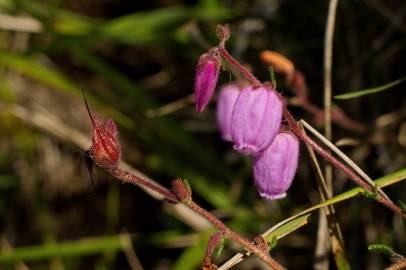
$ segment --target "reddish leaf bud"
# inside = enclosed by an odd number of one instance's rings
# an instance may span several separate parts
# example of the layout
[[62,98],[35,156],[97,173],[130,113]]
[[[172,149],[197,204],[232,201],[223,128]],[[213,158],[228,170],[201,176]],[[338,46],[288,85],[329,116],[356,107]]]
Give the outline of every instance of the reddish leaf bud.
[[265,150],[262,155],[259,156],[254,159],[254,165],[253,169],[255,181],[255,184],[261,196],[273,200],[284,198],[286,196],[286,192],[290,186],[292,182],[298,166],[299,148],[299,140],[292,133],[282,132],[277,135],[270,147]]
[[221,65],[221,60],[212,53],[211,52],[202,55],[199,59],[198,64],[196,69],[195,86],[195,95],[196,111],[200,113],[203,111],[209,102],[214,92],[217,82]]
[[228,85],[221,88],[220,93],[218,97],[217,104],[217,108],[216,112],[217,122],[219,128],[223,139],[227,141],[232,141],[231,136],[230,126],[231,118],[234,106],[237,99],[240,93],[240,89],[235,85]]
[[95,163],[100,166],[107,169],[112,169],[117,167],[119,162],[121,152],[119,143],[118,138],[118,133],[116,125],[114,121],[110,117],[105,121],[97,117],[93,117],[88,106],[86,99],[85,100],[85,105],[92,123],[93,128],[92,133],[92,143],[89,150],[89,154]]
[[281,124],[282,114],[282,101],[274,90],[265,87],[261,87],[254,89],[251,85],[242,90],[234,106],[230,125],[231,133],[231,137],[234,143],[234,149],[241,153],[254,156],[260,154],[271,144],[279,130]]
[[178,178],[172,181],[172,191],[181,202],[186,203],[191,201],[192,199],[192,192],[189,184],[187,180],[185,178],[185,180]]

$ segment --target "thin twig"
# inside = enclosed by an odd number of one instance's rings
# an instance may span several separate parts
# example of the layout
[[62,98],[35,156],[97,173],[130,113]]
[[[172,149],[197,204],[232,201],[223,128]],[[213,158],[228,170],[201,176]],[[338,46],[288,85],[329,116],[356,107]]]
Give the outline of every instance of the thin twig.
[[332,82],[331,84],[332,62],[333,45],[334,27],[335,23],[336,11],[338,0],[330,0],[328,13],[324,43],[324,63],[323,67],[324,79],[324,112],[325,116],[324,120],[325,126],[325,135],[328,140],[332,139],[331,114]]
[[[13,250],[13,248],[6,237],[7,236],[0,236],[0,251],[3,253],[12,252]],[[20,260],[18,260],[14,265],[15,270],[29,270],[28,266],[22,261]]]
[[[320,210],[319,221],[323,220],[323,223],[326,228],[322,233],[324,242],[329,244],[325,246],[317,245],[318,249],[316,247],[316,258],[320,259],[321,258],[329,258],[327,257],[327,253],[330,248],[330,243],[326,241],[324,233],[330,234],[331,245],[336,263],[337,266],[341,269],[339,266],[344,266],[345,264],[345,269],[349,269],[350,267],[347,259],[345,253],[344,245],[344,241],[340,227],[336,217],[334,205],[329,205]],[[317,184],[322,201],[325,201],[332,198],[332,195],[328,189],[327,184],[323,176],[322,171],[316,156],[312,148],[308,145],[306,145],[314,170],[316,174]],[[328,268],[329,263],[328,259],[327,259],[322,263],[320,263],[320,260],[316,260],[316,263],[314,265],[314,269],[321,269]],[[322,228],[319,224],[319,229]]]
[[385,270],[401,270],[406,268],[406,258],[404,259],[399,261],[395,263],[384,269]]
[[4,30],[21,32],[32,33],[38,33],[42,31],[43,27],[40,21],[37,20],[31,17],[25,16],[12,16],[4,14],[0,14],[0,29]]
[[[324,133],[327,140],[332,140],[331,106],[332,104],[331,97],[332,99],[332,84],[331,79],[332,75],[332,66],[333,44],[334,31],[336,11],[338,0],[330,0],[327,19],[324,42],[324,61],[323,65],[324,83]],[[327,254],[330,248],[330,244],[322,236],[328,235],[328,227],[326,222],[319,222],[318,227],[318,234],[316,247],[316,251],[322,254]],[[332,182],[333,170],[331,164],[326,164],[325,169],[325,176],[328,194],[333,194],[333,187]],[[326,256],[317,262],[315,269],[319,270],[328,269],[328,256]],[[322,216],[325,215],[324,211],[321,211],[319,220],[323,218]]]
[[191,94],[174,101],[167,104],[156,109],[150,109],[145,112],[145,116],[150,118],[163,116],[174,112],[183,108],[188,105],[193,103],[194,101],[194,94]]
[[126,233],[120,234],[120,239],[122,243],[124,253],[130,266],[132,270],[144,270],[140,262],[132,244],[130,235],[129,235],[127,231]]
[[[335,153],[343,160],[367,182],[372,186],[374,187],[375,184],[371,178],[354,162],[344,153],[338,148],[330,141],[321,134],[309,124],[304,120],[303,119],[299,121],[299,122],[322,142],[331,150]],[[377,187],[377,191],[389,201],[391,201],[389,197],[385,194],[381,188]]]

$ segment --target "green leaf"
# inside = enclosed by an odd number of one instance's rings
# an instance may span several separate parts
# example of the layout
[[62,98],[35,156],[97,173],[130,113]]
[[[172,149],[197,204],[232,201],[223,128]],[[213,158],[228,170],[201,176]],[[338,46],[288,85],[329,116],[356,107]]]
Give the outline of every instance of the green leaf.
[[40,82],[57,89],[62,90],[70,94],[75,93],[80,93],[81,90],[71,82],[62,77],[60,74],[37,63],[33,58],[26,56],[22,56],[0,51],[0,66],[4,66],[12,69]]
[[377,93],[391,88],[405,81],[406,80],[406,76],[391,82],[384,85],[371,88],[345,94],[335,96],[334,98],[337,99],[349,99],[358,97],[371,94]]
[[202,233],[200,235],[199,242],[194,245],[184,250],[173,266],[172,265],[171,269],[176,270],[186,270],[195,269],[201,264],[205,251],[208,239],[209,239],[209,235],[213,232],[211,229],[210,231]]
[[193,11],[193,15],[197,18],[204,20],[219,20],[223,21],[232,17],[232,14],[230,9],[225,7],[217,0],[202,0],[194,7]]
[[271,79],[272,84],[276,89],[276,82],[275,71],[273,66],[270,66],[269,69],[269,71]]
[[220,183],[216,183],[216,185],[210,184],[206,179],[202,177],[196,176],[193,180],[192,189],[200,194],[204,194],[204,198],[214,206],[217,208],[229,208],[233,206],[233,202],[229,195],[227,191],[228,191],[226,187]]
[[18,3],[19,12],[23,11],[30,14],[34,17],[42,21],[47,30],[50,30],[62,35],[75,36],[75,37],[87,35],[93,32],[97,27],[97,21],[92,18],[60,8],[54,5],[48,4],[44,4],[39,1],[27,0],[19,0]]
[[0,100],[1,100],[6,103],[12,103],[15,101],[15,97],[14,94],[5,81],[4,81],[2,77],[0,75]]
[[273,236],[271,240],[269,242],[269,246],[270,250],[271,250],[276,247],[278,242],[278,238],[275,236]]
[[188,18],[190,12],[187,8],[180,6],[173,7],[163,8],[146,12],[139,12],[117,18],[109,21],[102,26],[98,32],[98,34],[102,37],[111,39],[112,38],[125,43],[141,43],[152,42],[160,40],[165,40],[160,36],[167,35],[167,31],[163,31],[164,29],[173,28],[172,26],[176,23],[180,23]]
[[398,200],[398,203],[401,209],[406,213],[406,205],[402,200]]
[[[81,89],[77,85],[58,72],[39,64],[33,57],[18,55],[0,51],[0,66],[4,66],[18,72],[43,84],[66,93],[67,94],[79,97],[82,95]],[[104,106],[89,94],[87,96],[90,103],[100,108],[103,107],[103,112],[109,115],[122,125],[128,128],[133,126],[133,121],[127,116],[121,113],[120,112]]]
[[18,261],[16,260],[28,261],[43,260],[58,257],[70,257],[83,256],[121,250],[125,248],[118,234],[114,236],[105,236],[101,237],[77,240],[78,241],[71,241],[34,246],[16,248],[10,251],[2,251],[0,254],[0,262],[4,263]]
[[368,246],[368,251],[384,254],[390,256],[395,253],[393,249],[389,246],[384,244],[378,243],[380,244],[372,244]]
[[264,232],[264,236],[271,244],[274,240],[274,238],[277,240],[294,231],[308,223],[308,219],[311,214],[306,214],[291,220],[281,223],[280,223],[269,230],[265,233]]
[[68,12],[64,10],[59,10],[59,11],[52,21],[53,30],[60,34],[74,36],[82,36],[87,35],[92,32],[96,30],[96,23],[91,20],[87,17],[71,12]]
[[216,257],[219,257],[224,249],[225,239],[226,238],[222,237],[221,238],[216,251]]
[[369,199],[374,200],[377,198],[378,194],[375,192],[370,192],[366,190],[365,189],[362,193],[365,197]]

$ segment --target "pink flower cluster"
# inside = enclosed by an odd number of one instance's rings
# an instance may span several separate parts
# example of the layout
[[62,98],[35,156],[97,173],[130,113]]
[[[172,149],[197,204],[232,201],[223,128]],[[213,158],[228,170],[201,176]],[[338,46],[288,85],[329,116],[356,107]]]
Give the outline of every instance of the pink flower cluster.
[[[247,86],[241,89],[234,84],[221,87],[217,105],[217,121],[223,140],[234,142],[234,149],[242,154],[251,156],[253,160],[253,172],[256,186],[261,196],[272,200],[284,198],[293,180],[298,165],[299,147],[299,142],[296,136],[286,131],[281,131],[283,103],[280,96],[272,87],[266,85],[256,86]],[[200,58],[197,70],[195,88],[196,110],[201,113],[207,105],[214,92],[217,81],[221,63],[215,55],[209,53]]]

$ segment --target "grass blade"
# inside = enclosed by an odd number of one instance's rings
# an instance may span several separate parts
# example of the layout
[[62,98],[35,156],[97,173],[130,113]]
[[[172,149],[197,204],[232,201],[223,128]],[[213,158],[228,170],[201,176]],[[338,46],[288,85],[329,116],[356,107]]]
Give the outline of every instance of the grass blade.
[[350,99],[363,96],[372,94],[384,91],[404,82],[406,80],[406,76],[386,84],[379,86],[362,90],[354,92],[338,95],[333,98],[338,99],[342,99],[340,100]]
[[0,254],[0,262],[3,263],[13,262],[18,260],[27,261],[43,260],[58,257],[73,257],[117,251],[125,248],[123,245],[119,235],[113,236],[105,236],[101,237],[77,240],[78,241],[69,241],[57,243],[47,244],[36,246],[23,247],[15,248],[14,250],[6,252],[2,251]]

